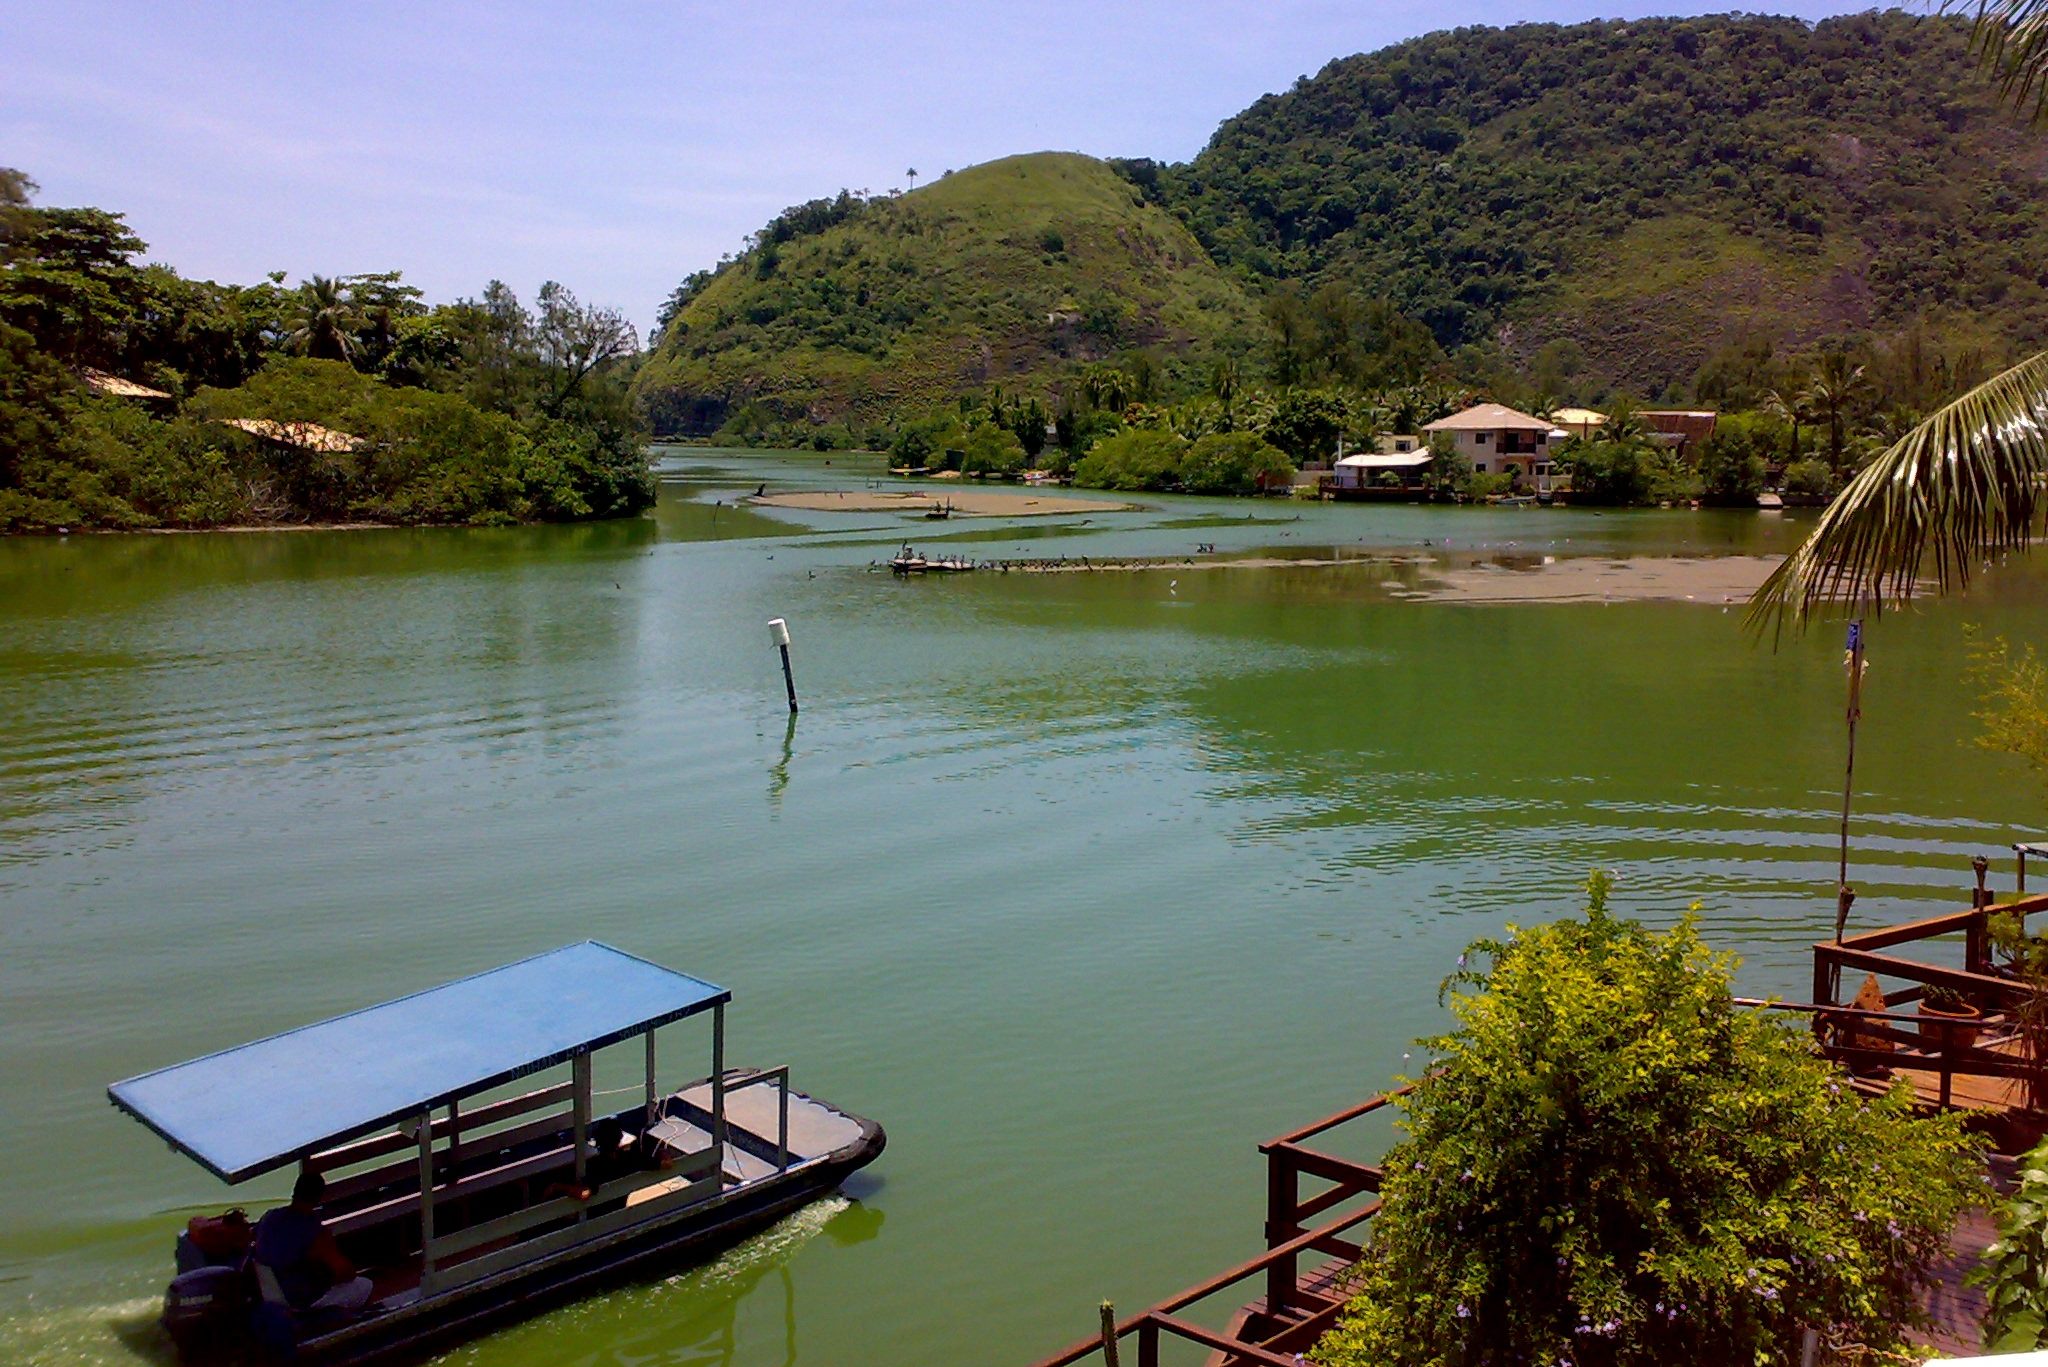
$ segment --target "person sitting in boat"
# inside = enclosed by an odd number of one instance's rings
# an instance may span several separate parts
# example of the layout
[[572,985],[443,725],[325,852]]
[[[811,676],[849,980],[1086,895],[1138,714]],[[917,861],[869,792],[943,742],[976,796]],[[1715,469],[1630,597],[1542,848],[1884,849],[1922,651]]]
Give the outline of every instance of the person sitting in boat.
[[[252,1251],[260,1283],[267,1272],[285,1303],[297,1310],[358,1310],[368,1302],[373,1287],[370,1279],[359,1274],[320,1219],[320,1206],[326,1183],[319,1173],[305,1170],[295,1181],[290,1204],[267,1212],[256,1224]],[[265,1300],[272,1299],[272,1287],[264,1284]]]
[[625,1141],[623,1126],[617,1118],[608,1116],[597,1120],[592,1127],[590,1137],[592,1152],[586,1156],[582,1185],[563,1182],[549,1184],[543,1193],[544,1197],[573,1196],[587,1202],[604,1186],[648,1166],[644,1137],[628,1145]]

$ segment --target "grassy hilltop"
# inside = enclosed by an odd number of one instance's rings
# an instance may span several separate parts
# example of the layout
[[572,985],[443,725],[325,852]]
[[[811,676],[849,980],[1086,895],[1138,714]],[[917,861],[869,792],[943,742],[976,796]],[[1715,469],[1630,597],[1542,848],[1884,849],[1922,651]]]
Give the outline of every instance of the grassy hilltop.
[[698,288],[677,314],[639,382],[644,393],[676,395],[670,424],[706,430],[749,399],[765,399],[780,415],[859,419],[935,403],[990,385],[1044,382],[1068,367],[1137,347],[1154,347],[1192,366],[1222,346],[1250,347],[1258,331],[1256,303],[1245,287],[1219,269],[1182,223],[1103,162],[1080,155],[1038,152],[971,167],[892,199],[824,201],[789,212],[759,235],[758,244]]

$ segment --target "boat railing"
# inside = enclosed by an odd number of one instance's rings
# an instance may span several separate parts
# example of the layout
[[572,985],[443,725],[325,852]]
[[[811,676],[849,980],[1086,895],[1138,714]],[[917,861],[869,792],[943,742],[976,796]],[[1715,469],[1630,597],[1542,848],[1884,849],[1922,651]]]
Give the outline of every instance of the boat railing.
[[[432,1122],[431,1139],[444,1145],[436,1151],[436,1179],[458,1172],[461,1163],[479,1153],[502,1149],[570,1127],[574,1112],[567,1108],[516,1126],[505,1126],[506,1121],[573,1102],[574,1086],[568,1082],[464,1109],[456,1102]],[[394,1129],[307,1156],[304,1167],[327,1175],[403,1152],[406,1158],[329,1178],[325,1200],[332,1206],[343,1205],[362,1195],[389,1187],[408,1185],[417,1194],[419,1138],[414,1131]]]
[[[1217,1367],[1299,1367],[1299,1354],[1308,1350],[1337,1319],[1345,1305],[1340,1276],[1329,1271],[1330,1259],[1346,1268],[1363,1254],[1363,1242],[1345,1236],[1380,1212],[1378,1199],[1309,1228],[1306,1223],[1360,1197],[1376,1197],[1385,1177],[1383,1168],[1342,1157],[1310,1144],[1333,1130],[1380,1111],[1414,1088],[1412,1083],[1330,1115],[1258,1146],[1269,1168],[1265,1252],[1110,1327],[1107,1338],[1135,1339],[1137,1367],[1159,1367],[1162,1341],[1172,1337],[1211,1349]],[[1255,1278],[1263,1279],[1264,1298],[1235,1317],[1228,1328],[1216,1331],[1188,1320],[1181,1312]],[[1106,1335],[1099,1333],[1034,1366],[1071,1367],[1104,1353]],[[1303,1254],[1323,1254],[1321,1269],[1304,1278],[1300,1266]],[[1328,1185],[1304,1197],[1301,1179],[1314,1179]]]
[[771,1082],[776,1083],[778,1094],[777,1173],[787,1172],[789,1165],[789,1069],[787,1064],[752,1072],[736,1079],[729,1077],[724,1090],[728,1099],[736,1092],[746,1088]]

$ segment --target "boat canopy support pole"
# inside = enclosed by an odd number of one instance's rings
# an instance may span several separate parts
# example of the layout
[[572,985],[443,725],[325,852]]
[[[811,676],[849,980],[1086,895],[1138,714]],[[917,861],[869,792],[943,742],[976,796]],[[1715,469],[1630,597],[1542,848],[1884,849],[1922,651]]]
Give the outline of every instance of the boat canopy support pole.
[[431,1107],[422,1110],[417,1119],[418,1130],[419,1178],[422,1190],[420,1223],[422,1256],[421,1271],[421,1291],[425,1291],[434,1272],[434,1184],[433,1161],[433,1117]]
[[711,1075],[712,1115],[712,1139],[715,1168],[722,1185],[724,1152],[727,1141],[726,1112],[724,1007],[721,1002],[713,1008],[712,1066]]
[[[592,1063],[590,1053],[586,1050],[577,1053],[572,1060],[573,1122],[573,1180],[579,1190],[586,1188],[587,1143],[592,1101]],[[588,1218],[588,1202],[580,1202],[576,1218],[579,1224]]]
[[650,1029],[645,1036],[645,1103],[646,1109],[645,1124],[650,1128],[658,1122],[658,1107],[655,1030]]

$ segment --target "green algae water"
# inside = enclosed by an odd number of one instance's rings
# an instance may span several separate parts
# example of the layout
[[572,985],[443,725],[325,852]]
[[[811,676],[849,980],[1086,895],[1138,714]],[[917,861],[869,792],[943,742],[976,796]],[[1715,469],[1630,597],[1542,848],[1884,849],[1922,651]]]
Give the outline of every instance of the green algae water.
[[[925,524],[889,514],[775,512],[736,503],[756,486],[866,489],[873,461],[673,451],[658,513],[630,523],[561,528],[81,537],[0,547],[0,1362],[165,1362],[153,1322],[175,1231],[192,1211],[278,1198],[278,1176],[229,1192],[106,1105],[108,1081],[592,936],[734,988],[730,1057],[793,1066],[796,1085],[884,1122],[889,1150],[847,1190],[706,1266],[618,1290],[462,1347],[447,1360],[473,1365],[1025,1363],[1084,1334],[1104,1296],[1131,1310],[1255,1252],[1263,1197],[1255,1142],[1379,1089],[1440,1017],[1434,989],[1471,939],[1572,909],[1590,867],[1616,869],[1621,907],[1665,923],[1697,901],[1715,943],[1745,955],[1744,988],[1804,996],[1808,945],[1830,927],[1843,741],[1839,627],[1769,650],[1741,635],[1739,606],[1715,601],[1476,604],[1403,600],[1435,557],[1540,575],[1544,558],[1779,552],[1809,524],[1790,514],[1387,508],[1155,499],[1137,512]],[[1851,867],[1867,922],[1955,904],[1974,852],[1996,854],[2046,820],[2038,786],[2007,761],[1972,750],[1965,626],[2038,640],[2048,579],[2028,568],[1872,626]],[[1344,567],[896,578],[873,568],[904,541],[966,555],[1026,557],[1351,556]],[[803,712],[790,720],[766,620],[789,619]]]

